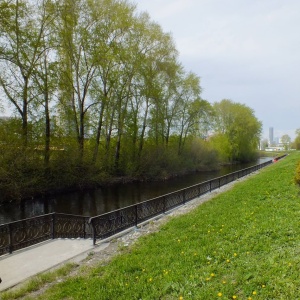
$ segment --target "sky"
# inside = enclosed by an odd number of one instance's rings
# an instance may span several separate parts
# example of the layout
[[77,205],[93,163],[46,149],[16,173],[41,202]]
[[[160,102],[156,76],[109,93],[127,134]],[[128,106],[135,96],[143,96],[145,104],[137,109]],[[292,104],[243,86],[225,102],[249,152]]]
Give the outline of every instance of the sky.
[[137,10],[141,12],[148,12],[152,20],[160,25],[163,31],[172,34],[179,54],[179,60],[187,72],[191,71],[201,77],[202,98],[212,103],[227,99],[246,105],[254,110],[255,117],[263,123],[262,138],[268,138],[270,126],[274,128],[274,136],[279,138],[286,133],[294,140],[295,130],[300,127],[300,36],[299,32],[300,24],[300,0],[137,0],[131,2],[137,4]]

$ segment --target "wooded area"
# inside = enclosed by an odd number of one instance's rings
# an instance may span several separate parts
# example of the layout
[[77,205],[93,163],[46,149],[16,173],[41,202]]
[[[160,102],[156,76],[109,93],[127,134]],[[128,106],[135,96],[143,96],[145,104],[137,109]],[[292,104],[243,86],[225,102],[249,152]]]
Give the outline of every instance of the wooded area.
[[178,60],[178,53],[171,35],[163,32],[160,26],[151,20],[147,13],[138,13],[135,5],[127,1],[109,0],[0,0],[0,104],[14,111],[13,117],[1,119],[0,128],[0,190],[2,199],[17,199],[64,189],[96,186],[111,178],[123,176],[129,178],[164,178],[170,175],[197,170],[215,169],[220,162],[246,161],[253,159],[257,150],[262,123],[257,120],[252,109],[242,104],[227,100],[212,104],[201,98],[200,77],[191,72],[187,72]]

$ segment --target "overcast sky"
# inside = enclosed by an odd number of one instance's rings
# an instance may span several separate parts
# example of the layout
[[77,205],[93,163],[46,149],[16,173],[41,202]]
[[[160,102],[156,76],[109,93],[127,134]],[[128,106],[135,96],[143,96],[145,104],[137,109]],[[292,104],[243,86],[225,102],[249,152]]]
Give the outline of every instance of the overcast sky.
[[263,137],[268,137],[269,126],[274,128],[274,137],[280,137],[284,134],[288,134],[294,140],[296,128],[300,128],[300,14],[300,0],[137,0],[132,2],[137,4],[138,11],[147,11],[153,20],[160,24],[164,32],[171,32],[180,55],[179,59],[187,71],[192,71],[201,77],[202,98],[212,103],[226,98],[247,105],[255,111],[255,115],[263,124]]

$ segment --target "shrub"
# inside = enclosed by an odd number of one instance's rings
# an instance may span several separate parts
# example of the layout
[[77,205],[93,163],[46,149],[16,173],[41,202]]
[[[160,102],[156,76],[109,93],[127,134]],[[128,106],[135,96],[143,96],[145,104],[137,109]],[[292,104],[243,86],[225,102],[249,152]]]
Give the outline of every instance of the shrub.
[[295,181],[299,186],[300,184],[300,162],[299,160],[298,165],[296,169]]

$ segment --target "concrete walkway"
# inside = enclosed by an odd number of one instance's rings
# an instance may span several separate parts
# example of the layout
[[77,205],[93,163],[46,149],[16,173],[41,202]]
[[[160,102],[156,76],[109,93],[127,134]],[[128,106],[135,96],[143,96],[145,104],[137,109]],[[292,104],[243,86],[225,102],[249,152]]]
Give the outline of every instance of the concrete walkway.
[[2,283],[0,283],[0,291],[3,291],[16,285],[30,278],[30,277],[46,271],[68,261],[78,261],[82,260],[91,252],[97,252],[107,247],[110,243],[104,243],[94,246],[91,239],[55,239],[21,250],[15,252],[11,254],[4,255],[0,257],[0,278],[2,279]]

